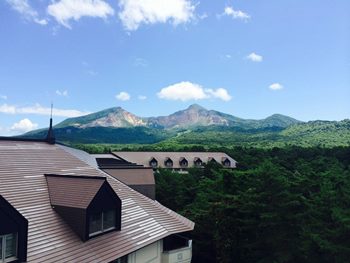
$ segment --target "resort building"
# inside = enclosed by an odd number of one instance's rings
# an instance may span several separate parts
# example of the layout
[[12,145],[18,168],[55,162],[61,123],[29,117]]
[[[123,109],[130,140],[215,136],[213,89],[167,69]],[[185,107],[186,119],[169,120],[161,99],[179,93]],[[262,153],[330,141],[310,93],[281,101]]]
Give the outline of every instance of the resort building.
[[123,152],[119,151],[117,152],[113,152],[113,155],[123,160],[155,169],[162,168],[172,169],[176,171],[185,171],[189,168],[193,167],[202,168],[205,163],[211,162],[215,162],[222,165],[223,167],[232,169],[236,167],[237,162],[227,154],[220,152]]
[[[104,160],[96,160],[95,156],[56,143],[51,132],[45,140],[29,140],[0,137],[0,262],[89,262],[148,263],[189,263],[191,259],[191,241],[188,234],[194,227],[194,223],[186,218],[170,210],[151,198],[131,188],[137,185],[133,178],[142,170],[143,178],[148,177],[146,170],[136,166],[126,168],[122,166],[115,168],[115,163]],[[113,177],[113,168],[123,172]],[[125,178],[121,180],[122,173]],[[155,184],[151,179],[150,184]]]

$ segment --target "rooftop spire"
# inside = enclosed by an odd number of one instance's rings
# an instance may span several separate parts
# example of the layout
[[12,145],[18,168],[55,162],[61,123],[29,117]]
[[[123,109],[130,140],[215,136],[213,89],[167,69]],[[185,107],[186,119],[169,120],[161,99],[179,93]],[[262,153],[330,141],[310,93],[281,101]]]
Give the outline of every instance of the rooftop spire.
[[55,144],[55,137],[52,125],[52,117],[53,107],[53,103],[51,103],[51,107],[50,120],[50,124],[46,139],[47,142],[51,144]]

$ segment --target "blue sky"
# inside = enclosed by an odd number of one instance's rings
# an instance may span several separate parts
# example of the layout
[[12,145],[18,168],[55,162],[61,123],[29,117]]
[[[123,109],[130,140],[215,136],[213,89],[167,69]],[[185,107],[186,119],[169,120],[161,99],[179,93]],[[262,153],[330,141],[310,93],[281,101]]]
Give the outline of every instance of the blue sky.
[[66,118],[117,106],[121,107],[140,116],[154,116],[165,115],[197,103],[209,109],[214,109],[244,118],[261,119],[275,113],[285,114],[304,121],[320,119],[339,120],[350,117],[350,0],[264,0],[211,1],[169,0],[6,0],[0,2],[0,135],[20,134],[31,129],[47,127],[50,102],[54,103],[54,124]]

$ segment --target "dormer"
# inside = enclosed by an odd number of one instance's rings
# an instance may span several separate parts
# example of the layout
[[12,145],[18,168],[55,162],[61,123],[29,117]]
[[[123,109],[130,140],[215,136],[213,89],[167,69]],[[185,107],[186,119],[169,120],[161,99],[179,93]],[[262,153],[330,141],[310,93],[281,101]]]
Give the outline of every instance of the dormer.
[[202,160],[198,157],[195,157],[194,160],[194,166],[197,167],[201,167],[203,164]]
[[164,163],[165,167],[169,168],[173,167],[173,162],[171,158],[170,157],[166,157],[164,161]]
[[153,157],[152,157],[149,162],[149,165],[153,168],[157,168],[158,165],[158,161]]
[[208,163],[217,163],[217,162],[214,157],[208,157]]
[[4,197],[0,195],[0,262],[25,262],[27,259],[27,251],[28,229],[28,223],[27,219],[22,216]]
[[50,197],[51,206],[66,222],[77,235],[84,241],[96,236],[113,231],[117,231],[121,229],[121,201],[107,181],[105,177],[82,176],[46,174],[46,178]]
[[231,165],[231,161],[226,157],[222,157],[222,158],[221,162],[224,167],[230,167]]
[[185,157],[181,157],[179,160],[179,163],[180,167],[184,168],[188,167],[188,162],[186,158]]

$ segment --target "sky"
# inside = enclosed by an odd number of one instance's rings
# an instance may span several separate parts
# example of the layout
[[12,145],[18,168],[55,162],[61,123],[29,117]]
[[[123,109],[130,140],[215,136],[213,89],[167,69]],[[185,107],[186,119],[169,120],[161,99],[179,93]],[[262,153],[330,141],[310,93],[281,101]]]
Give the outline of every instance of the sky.
[[276,113],[287,115],[303,121],[316,120],[342,120],[350,117],[350,0],[235,0],[204,0],[200,1],[186,0],[2,0],[0,4],[0,135],[13,135],[48,126],[51,102],[52,103],[54,124],[66,119],[117,106],[143,117],[166,115],[185,108],[194,103],[242,118],[261,119]]

